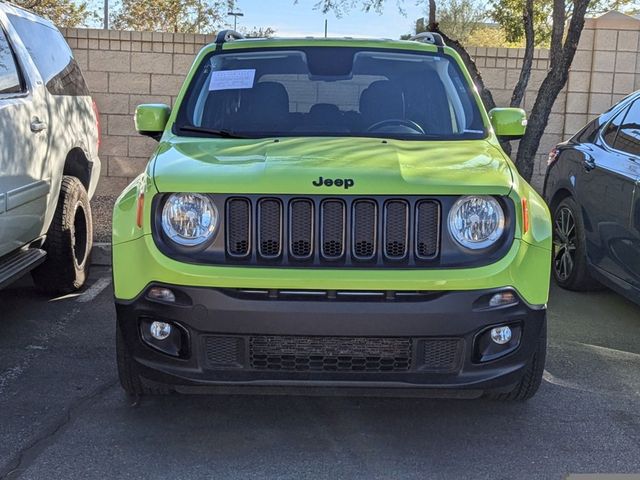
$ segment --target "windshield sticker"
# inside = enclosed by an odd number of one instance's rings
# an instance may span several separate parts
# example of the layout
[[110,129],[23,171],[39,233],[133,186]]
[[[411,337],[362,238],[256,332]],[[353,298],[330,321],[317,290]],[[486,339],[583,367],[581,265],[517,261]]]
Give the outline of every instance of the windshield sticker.
[[216,71],[212,72],[209,88],[210,91],[228,90],[237,89],[252,89],[254,84],[256,69],[242,69],[240,70],[236,70]]

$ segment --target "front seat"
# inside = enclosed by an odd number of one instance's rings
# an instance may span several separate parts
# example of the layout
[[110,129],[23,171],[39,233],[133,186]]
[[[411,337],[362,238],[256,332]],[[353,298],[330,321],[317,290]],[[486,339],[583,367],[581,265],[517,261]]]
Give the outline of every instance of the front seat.
[[360,97],[360,111],[363,129],[367,129],[376,123],[387,120],[394,119],[405,119],[405,113],[404,98],[402,90],[398,85],[393,82],[386,80],[381,80],[371,83],[362,93]]
[[272,132],[289,131],[291,127],[289,107],[289,96],[286,89],[281,83],[275,82],[259,82],[252,89],[244,90],[241,102],[241,106],[242,130],[249,132]]

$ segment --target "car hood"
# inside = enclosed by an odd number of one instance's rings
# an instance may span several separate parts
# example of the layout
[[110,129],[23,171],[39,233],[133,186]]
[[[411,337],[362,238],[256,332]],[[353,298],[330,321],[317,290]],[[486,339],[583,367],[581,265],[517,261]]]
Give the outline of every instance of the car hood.
[[173,137],[159,146],[152,168],[156,186],[160,192],[190,191],[208,193],[251,194],[339,194],[361,195],[490,194],[507,195],[511,189],[513,178],[510,163],[496,147],[484,140],[462,141],[406,141],[365,138],[296,138],[248,140],[244,139],[212,139]]

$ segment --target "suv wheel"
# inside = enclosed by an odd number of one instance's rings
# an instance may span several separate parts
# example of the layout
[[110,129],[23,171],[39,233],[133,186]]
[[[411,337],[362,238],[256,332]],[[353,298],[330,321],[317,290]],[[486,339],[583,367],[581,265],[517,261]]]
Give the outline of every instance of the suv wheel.
[[93,237],[92,219],[90,205],[87,193],[83,185],[76,177],[64,176],[61,185],[60,194],[54,217],[48,232],[43,248],[47,253],[47,260],[32,272],[33,280],[41,290],[52,293],[68,293],[81,288],[84,284],[88,275]]
[[120,383],[122,387],[128,395],[136,397],[151,395],[167,395],[173,392],[167,385],[154,383],[153,386],[143,383],[137,370],[136,365],[127,348],[125,343],[119,321],[116,327],[116,346],[117,366]]
[[601,285],[590,276],[587,263],[586,245],[584,224],[577,203],[569,196],[560,202],[553,213],[553,240],[552,271],[557,284],[566,289],[580,291],[596,289]]
[[541,384],[543,376],[547,349],[547,323],[545,318],[541,331],[537,346],[537,350],[528,366],[527,367],[521,380],[515,385],[511,391],[505,392],[487,392],[486,397],[493,400],[506,401],[525,401],[533,397],[538,390]]

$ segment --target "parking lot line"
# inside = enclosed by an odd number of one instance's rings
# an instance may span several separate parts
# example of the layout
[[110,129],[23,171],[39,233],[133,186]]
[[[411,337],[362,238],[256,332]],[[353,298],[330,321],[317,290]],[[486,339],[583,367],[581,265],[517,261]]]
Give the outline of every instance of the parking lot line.
[[95,284],[94,284],[81,295],[76,298],[76,302],[81,303],[87,303],[91,301],[101,293],[111,282],[111,277],[104,277],[97,280]]

